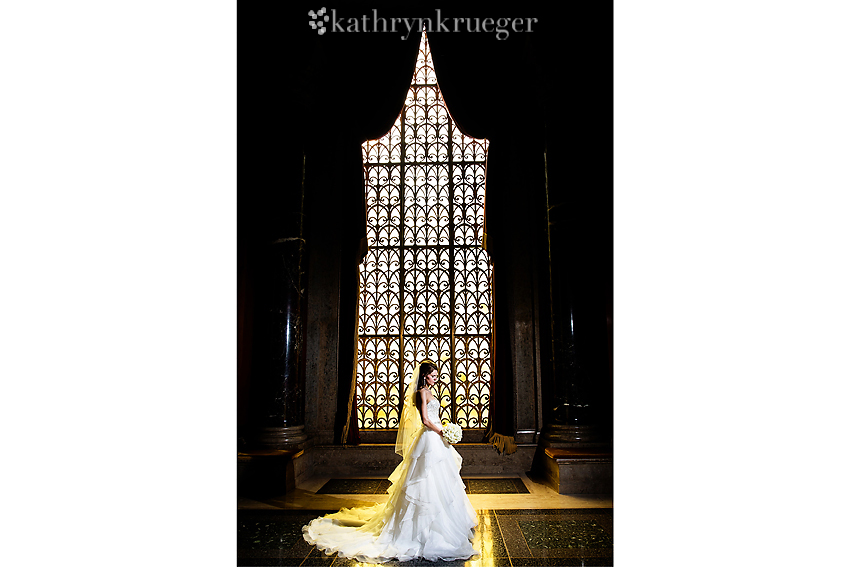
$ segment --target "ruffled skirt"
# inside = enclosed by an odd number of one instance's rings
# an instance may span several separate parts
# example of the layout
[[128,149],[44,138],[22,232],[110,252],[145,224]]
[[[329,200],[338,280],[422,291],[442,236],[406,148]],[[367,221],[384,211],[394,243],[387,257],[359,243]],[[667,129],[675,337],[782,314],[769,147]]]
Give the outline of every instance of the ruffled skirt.
[[338,551],[340,557],[353,558],[363,562],[381,563],[393,559],[405,561],[415,558],[431,560],[446,560],[465,559],[478,554],[470,543],[477,523],[476,515],[467,496],[459,472],[463,461],[458,452],[438,434],[424,427],[418,433],[410,452],[388,479],[392,482],[387,503],[363,507],[345,508],[336,513],[313,520],[302,528],[304,539],[330,555]]

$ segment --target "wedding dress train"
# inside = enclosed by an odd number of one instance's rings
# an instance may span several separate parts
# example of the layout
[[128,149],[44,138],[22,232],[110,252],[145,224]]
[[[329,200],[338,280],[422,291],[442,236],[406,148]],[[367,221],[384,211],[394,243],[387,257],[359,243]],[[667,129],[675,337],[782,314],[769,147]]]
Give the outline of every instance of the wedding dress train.
[[[462,461],[460,454],[436,432],[422,426],[414,436],[402,461],[388,479],[392,482],[387,503],[364,507],[348,508],[312,521],[301,529],[305,540],[328,554],[338,552],[340,557],[354,558],[359,561],[380,563],[392,559],[404,561],[416,558],[431,560],[445,560],[466,559],[477,554],[471,543],[477,523],[476,515],[465,492],[464,484],[459,473]],[[439,401],[433,398],[427,405],[428,418],[438,424]]]

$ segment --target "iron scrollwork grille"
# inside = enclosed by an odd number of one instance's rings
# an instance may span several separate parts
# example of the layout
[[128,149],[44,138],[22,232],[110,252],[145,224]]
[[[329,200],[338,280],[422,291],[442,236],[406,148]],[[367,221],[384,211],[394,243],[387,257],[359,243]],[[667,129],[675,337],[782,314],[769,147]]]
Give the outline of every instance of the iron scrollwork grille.
[[418,362],[427,359],[442,362],[437,392],[441,404],[440,419],[456,422],[465,429],[486,429],[489,423],[492,328],[492,270],[488,254],[479,246],[483,235],[485,164],[489,141],[465,136],[452,121],[440,92],[426,37],[423,33],[413,79],[401,114],[385,137],[362,144],[366,188],[368,253],[360,267],[359,332],[357,371],[357,417],[360,430],[397,429],[401,404],[400,397]]

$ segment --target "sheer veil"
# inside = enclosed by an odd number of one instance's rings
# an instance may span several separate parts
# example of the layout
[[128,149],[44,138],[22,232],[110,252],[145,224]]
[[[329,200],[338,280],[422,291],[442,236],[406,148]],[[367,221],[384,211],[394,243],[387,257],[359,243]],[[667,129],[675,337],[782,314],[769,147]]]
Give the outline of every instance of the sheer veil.
[[432,361],[422,360],[416,367],[404,389],[395,450],[404,457],[389,477],[390,485],[385,503],[366,503],[315,519],[301,528],[304,540],[326,554],[373,564],[393,559],[405,562],[419,557],[429,561],[464,559],[481,555],[473,546],[474,529],[479,522],[468,498],[460,473],[462,459],[453,446],[437,435],[431,435],[422,425],[422,418],[416,405],[417,387],[424,378],[422,367]]
[[423,425],[415,400],[420,374],[422,363],[431,361],[424,360],[418,364],[405,391],[403,407],[399,424],[395,448],[395,452],[404,458],[409,450],[415,434]]

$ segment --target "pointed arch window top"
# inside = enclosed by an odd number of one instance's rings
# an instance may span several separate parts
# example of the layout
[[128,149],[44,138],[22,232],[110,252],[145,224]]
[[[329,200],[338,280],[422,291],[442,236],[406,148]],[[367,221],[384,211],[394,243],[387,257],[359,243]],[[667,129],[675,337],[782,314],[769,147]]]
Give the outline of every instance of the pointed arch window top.
[[485,162],[489,140],[469,137],[460,131],[451,117],[439,88],[426,34],[423,31],[411,84],[406,97],[403,110],[388,133],[376,140],[367,140],[363,145],[364,163],[401,163],[403,156],[409,163]]
[[360,269],[357,378],[357,417],[360,430],[384,430],[398,427],[400,396],[417,363],[423,360],[442,361],[437,395],[441,402],[440,417],[470,429],[485,430],[489,425],[492,327],[492,269],[487,252],[480,245],[483,229],[487,140],[465,136],[452,120],[438,87],[425,32],[404,108],[387,135],[362,145],[367,207],[367,234],[369,250]]
[[420,41],[419,50],[412,82],[411,85],[437,85],[437,80],[429,45],[427,39],[427,35],[423,31]]

